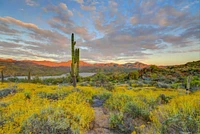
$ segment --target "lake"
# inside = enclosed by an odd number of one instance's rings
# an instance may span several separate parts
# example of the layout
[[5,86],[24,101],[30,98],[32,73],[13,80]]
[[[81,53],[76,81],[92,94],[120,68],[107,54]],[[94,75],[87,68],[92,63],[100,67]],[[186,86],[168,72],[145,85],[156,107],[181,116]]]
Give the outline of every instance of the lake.
[[[52,78],[58,78],[67,77],[65,76],[69,75],[69,73],[65,74],[64,74],[57,76],[37,76],[41,79],[45,79]],[[80,73],[78,74],[82,77],[86,77],[91,76],[97,73]],[[17,76],[13,77],[14,76],[10,77],[7,77],[3,79],[8,80],[10,78],[26,79],[25,78],[27,79],[27,76]],[[36,76],[31,76],[31,80],[32,79]]]

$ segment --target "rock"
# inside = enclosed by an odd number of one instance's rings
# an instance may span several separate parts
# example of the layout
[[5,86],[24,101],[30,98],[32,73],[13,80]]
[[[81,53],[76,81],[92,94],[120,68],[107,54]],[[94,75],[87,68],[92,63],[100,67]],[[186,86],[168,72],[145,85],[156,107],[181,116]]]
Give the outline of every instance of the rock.
[[96,99],[94,99],[93,102],[92,107],[98,107],[103,106],[104,100]]

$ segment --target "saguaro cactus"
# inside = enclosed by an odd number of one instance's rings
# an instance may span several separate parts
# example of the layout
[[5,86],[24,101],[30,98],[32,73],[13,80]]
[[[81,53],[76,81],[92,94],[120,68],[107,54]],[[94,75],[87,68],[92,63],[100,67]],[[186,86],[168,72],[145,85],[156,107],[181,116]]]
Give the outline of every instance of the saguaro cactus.
[[72,57],[71,68],[71,72],[70,72],[72,79],[74,88],[75,86],[76,88],[76,84],[79,74],[79,57],[80,59],[79,55],[79,51],[78,47],[76,50],[75,48],[76,42],[74,40],[74,35],[72,32],[71,39],[71,51]]
[[1,72],[1,81],[3,84],[4,80],[3,69]]
[[187,82],[186,89],[189,90],[190,90],[190,88],[191,76],[188,76],[187,78]]
[[1,81],[3,84],[4,80],[4,74],[3,69],[4,71],[5,66],[0,66],[1,76]]
[[28,74],[28,82],[30,82],[31,78],[31,71],[29,69]]

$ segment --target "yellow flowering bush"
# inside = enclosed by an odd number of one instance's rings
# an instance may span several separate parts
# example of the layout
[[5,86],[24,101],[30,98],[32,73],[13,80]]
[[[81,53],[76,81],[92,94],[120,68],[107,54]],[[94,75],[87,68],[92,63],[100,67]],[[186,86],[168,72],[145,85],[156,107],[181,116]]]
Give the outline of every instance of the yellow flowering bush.
[[199,131],[200,121],[200,98],[197,94],[193,94],[191,95],[187,95],[179,96],[171,100],[172,101],[168,104],[163,106],[163,105],[160,106],[151,113],[151,119],[153,122],[154,128],[155,128],[157,132],[166,133],[173,132],[175,133],[180,132],[187,133],[191,132],[194,133],[198,133],[200,130]]
[[[79,86],[75,89],[71,86],[65,86],[53,85],[49,86],[40,84],[20,83],[0,83],[0,92],[4,93],[0,98],[0,133],[5,134],[28,133],[62,133],[66,132],[71,133],[84,133],[89,129],[90,125],[94,120],[95,115],[94,110],[91,106],[94,100],[103,100],[104,105],[110,116],[109,124],[111,128],[119,129],[123,132],[131,133],[176,133],[180,132],[185,133],[199,133],[200,119],[200,90],[186,95],[184,90],[166,89],[151,87],[139,87],[128,90],[126,86],[119,86],[111,91],[106,90],[103,88],[98,88],[87,86]],[[164,99],[164,103],[160,102]]]
[[[42,133],[46,132],[53,133],[66,131],[70,131],[74,133],[84,133],[89,127],[90,122],[92,122],[94,118],[94,112],[89,103],[86,102],[87,98],[91,98],[94,93],[90,90],[81,92],[76,92],[72,91],[72,87],[47,86],[38,84],[18,83],[15,88],[17,92],[14,94],[10,94],[0,99],[1,100],[0,111],[0,133],[8,134],[23,133]],[[48,94],[58,94],[58,100],[53,100],[37,95],[42,92]],[[7,88],[5,83],[4,85],[0,85],[0,89]],[[68,95],[64,97],[59,95],[64,93],[68,93]]]

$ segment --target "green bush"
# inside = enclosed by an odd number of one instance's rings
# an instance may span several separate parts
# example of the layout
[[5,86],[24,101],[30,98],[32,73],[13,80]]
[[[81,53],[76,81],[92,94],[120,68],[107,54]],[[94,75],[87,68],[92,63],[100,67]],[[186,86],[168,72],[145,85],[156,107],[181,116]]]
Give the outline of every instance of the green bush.
[[26,99],[30,99],[31,97],[31,93],[29,92],[25,92],[24,95]]
[[163,94],[160,94],[157,99],[157,102],[161,103],[159,104],[164,104],[168,103],[171,98],[172,100],[172,97],[171,96],[167,96]]
[[33,83],[41,83],[43,81],[37,76],[35,77],[30,81]]
[[41,133],[56,134],[65,134],[63,133],[71,134],[76,133],[77,130],[71,130],[70,126],[70,122],[68,118],[66,118],[66,114],[63,109],[58,109],[48,108],[43,110],[38,114],[34,114],[32,115],[24,121],[21,128],[20,133],[30,133],[37,134]]
[[198,129],[199,125],[196,119],[193,119],[195,118],[190,116],[190,115],[187,116],[179,114],[169,118],[162,123],[162,128],[161,132],[162,134],[175,133],[180,133],[191,134],[195,134],[199,133]]
[[0,109],[0,127],[4,124],[5,120],[3,116],[2,115],[2,111]]
[[107,99],[104,105],[111,110],[123,111],[123,109],[126,104],[127,103],[131,101],[132,101],[133,98],[131,96],[124,94],[113,94],[113,95],[108,98],[110,99]]
[[130,114],[132,118],[142,117],[144,119],[149,121],[150,120],[149,115],[150,117],[150,110],[147,108],[149,107],[143,108],[138,104],[135,102],[129,102],[125,105],[124,110],[124,112]]
[[53,93],[39,92],[37,94],[39,97],[44,98],[45,98],[53,100],[63,99],[65,97],[71,92],[69,91],[64,91],[66,92],[63,92],[59,93],[61,92]]
[[116,128],[114,129],[118,128],[116,129],[122,129],[123,125],[123,113],[111,113],[109,117],[109,126],[112,128]]
[[10,94],[15,93],[16,93],[16,90],[14,89],[3,89],[1,90],[0,91],[0,97],[4,97]]
[[103,85],[103,87],[109,91],[113,91],[111,90],[115,89],[115,87],[113,83],[110,82]]
[[109,92],[104,92],[102,93],[97,95],[93,95],[92,98],[97,98],[101,100],[106,100],[113,94]]

